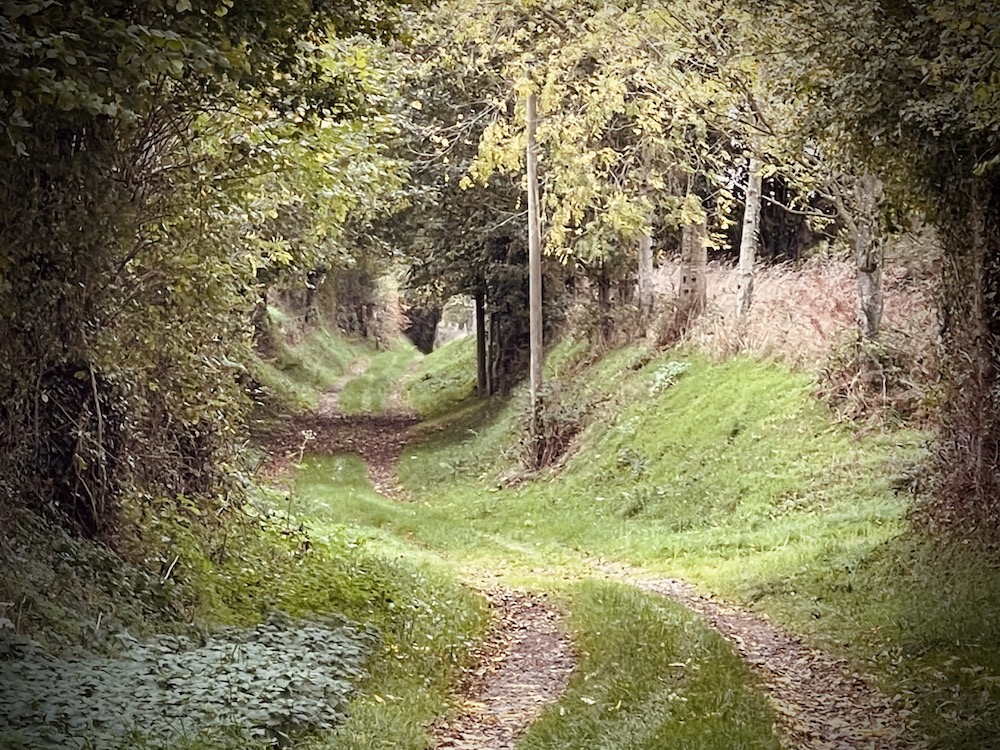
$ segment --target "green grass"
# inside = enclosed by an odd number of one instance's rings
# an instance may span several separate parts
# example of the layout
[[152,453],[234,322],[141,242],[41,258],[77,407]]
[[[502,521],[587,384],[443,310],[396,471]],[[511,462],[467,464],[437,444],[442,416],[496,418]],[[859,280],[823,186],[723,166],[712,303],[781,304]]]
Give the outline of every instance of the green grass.
[[[266,359],[259,359],[250,365],[254,378],[263,386],[262,403],[273,413],[287,412],[300,413],[315,407],[322,392],[345,374],[351,363],[367,354],[367,347],[347,340],[339,334],[325,328],[320,328],[308,334],[301,342],[294,346],[289,345],[276,321],[270,324],[273,353]],[[270,315],[280,317],[279,311],[271,311]]]
[[[987,748],[1000,730],[1000,722],[988,707],[1000,700],[1000,597],[995,562],[981,552],[935,543],[910,530],[905,515],[911,499],[894,492],[895,483],[923,458],[922,435],[903,430],[861,436],[834,422],[812,395],[812,379],[779,366],[739,358],[717,366],[676,351],[645,363],[640,348],[617,351],[582,372],[569,367],[561,386],[564,400],[591,404],[590,424],[564,468],[502,489],[495,480],[512,457],[523,423],[523,394],[517,394],[505,409],[473,412],[458,428],[431,435],[404,455],[399,473],[425,506],[410,518],[381,521],[383,529],[400,522],[410,537],[481,567],[499,564],[518,571],[577,565],[582,556],[597,554],[689,579],[704,588],[757,609],[877,676],[890,696],[899,693],[938,747]],[[678,359],[690,366],[669,378]]]
[[420,353],[409,342],[399,341],[392,349],[380,352],[372,357],[368,367],[363,374],[349,381],[340,395],[339,410],[345,414],[380,413],[385,410],[389,398],[406,369]]
[[[392,557],[384,549],[372,553],[353,574],[366,580],[376,575],[381,581],[368,597],[369,613],[359,613],[361,623],[377,623],[383,642],[382,648],[368,668],[370,675],[361,686],[361,694],[350,704],[348,720],[331,735],[317,738],[306,746],[328,750],[367,750],[373,748],[400,750],[424,750],[427,744],[427,727],[433,719],[445,712],[450,704],[450,690],[462,666],[468,663],[469,647],[481,637],[486,624],[485,604],[479,597],[455,583],[452,575],[438,565],[406,555]],[[323,587],[323,571],[317,571],[316,587]],[[309,601],[316,599],[315,593],[310,593]]]
[[[943,544],[911,530],[905,516],[912,499],[894,490],[924,457],[923,436],[905,429],[860,435],[834,421],[813,396],[813,380],[779,365],[739,358],[713,365],[692,352],[676,351],[650,359],[642,346],[627,347],[588,364],[582,346],[566,341],[551,352],[547,365],[557,418],[581,419],[587,426],[560,468],[531,475],[514,468],[525,426],[526,394],[518,390],[507,402],[470,400],[474,363],[472,340],[453,344],[421,360],[405,379],[411,404],[431,417],[400,462],[400,475],[416,500],[401,505],[367,490],[361,467],[354,459],[313,459],[299,479],[303,491],[337,474],[352,474],[338,499],[312,511],[330,523],[353,525],[377,547],[400,554],[440,555],[464,570],[503,571],[508,582],[548,589],[586,576],[588,557],[599,555],[685,578],[706,589],[760,611],[877,677],[888,695],[899,695],[937,748],[993,748],[1000,721],[992,707],[1000,701],[1000,559],[973,544]],[[616,733],[641,748],[657,720],[624,717],[616,730],[598,726],[615,718],[604,708],[579,715],[562,729],[553,716],[550,740],[532,732],[530,742],[556,747],[581,726],[593,728],[593,747],[612,747]],[[570,606],[576,619],[586,598],[575,588]],[[588,629],[574,620],[582,644]]]
[[[585,658],[569,692],[531,732],[522,745],[527,748],[598,747],[660,747],[669,742],[687,742],[692,747],[777,748],[771,732],[771,719],[745,668],[720,637],[682,607],[622,585],[592,582],[570,584],[567,600],[575,642]],[[306,459],[298,475],[295,512],[329,526],[351,518],[368,545],[392,555],[434,560],[430,551],[410,548],[407,541],[417,538],[462,557],[463,568],[506,569],[508,583],[549,589],[582,574],[582,567],[568,559],[509,544],[501,535],[489,536],[447,518],[455,509],[434,508],[425,503],[400,503],[381,497],[368,485],[363,464],[354,456],[313,456]],[[331,747],[421,747],[414,712],[426,718],[443,707],[442,701],[376,701],[370,696],[362,700],[348,725],[351,740]],[[406,693],[400,682],[413,681],[417,689],[431,665],[412,665],[394,675],[376,674],[372,684],[373,695]]]
[[403,385],[410,407],[427,420],[453,412],[474,397],[476,389],[476,353],[474,336],[452,341],[421,360],[404,379]]
[[[638,564],[683,569],[704,584],[738,594],[738,573],[757,581],[760,573],[747,568],[748,559],[768,567],[767,577],[787,577],[806,559],[870,549],[899,530],[905,505],[891,491],[889,480],[880,474],[892,448],[883,440],[856,441],[846,429],[833,426],[809,396],[809,382],[776,366],[739,361],[716,367],[694,359],[673,385],[662,386],[658,372],[677,368],[665,357],[633,370],[637,352],[625,350],[603,360],[562,397],[597,403],[590,427],[579,438],[580,446],[562,471],[500,492],[487,483],[514,454],[520,428],[517,403],[500,414],[479,413],[480,421],[434,435],[405,454],[399,469],[403,482],[427,501],[437,536],[440,519],[453,515],[482,534],[502,534],[515,542],[554,549],[559,547],[622,558]],[[733,560],[730,573],[715,574],[712,567]]]
[[545,712],[518,746],[524,750],[559,750],[584,747],[590,750],[655,750],[672,747],[730,750],[778,750],[779,744],[772,730],[774,716],[746,667],[718,634],[683,607],[658,596],[646,594],[622,584],[588,581],[570,587],[571,628],[582,659],[565,695]]
[[[351,613],[362,622],[375,625],[386,640],[359,697],[351,704],[349,720],[332,735],[316,738],[305,747],[327,750],[365,750],[372,748],[423,750],[427,744],[427,725],[449,708],[450,689],[461,666],[467,662],[469,649],[483,634],[486,624],[485,603],[481,598],[456,583],[454,571],[437,557],[412,548],[394,534],[381,533],[380,528],[393,525],[407,506],[387,500],[376,493],[368,481],[363,463],[355,456],[308,457],[299,472],[291,511],[299,519],[308,521],[313,539],[347,538],[349,547],[360,547],[369,557],[351,570],[350,577],[366,590],[355,602],[363,611],[348,603],[329,601],[329,605]],[[295,599],[304,603],[323,602],[345,587],[323,569],[309,570]],[[337,521],[355,515],[361,507],[374,509],[366,525],[346,529]]]

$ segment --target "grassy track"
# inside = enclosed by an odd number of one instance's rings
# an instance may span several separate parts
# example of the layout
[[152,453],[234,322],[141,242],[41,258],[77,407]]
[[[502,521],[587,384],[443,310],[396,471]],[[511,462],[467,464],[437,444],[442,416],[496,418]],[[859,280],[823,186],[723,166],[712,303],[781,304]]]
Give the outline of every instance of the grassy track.
[[372,358],[368,367],[362,375],[349,381],[340,396],[339,409],[344,414],[380,413],[385,409],[386,403],[410,362],[418,355],[417,350],[408,343],[400,342],[395,348],[379,352]]
[[585,580],[568,588],[571,626],[583,658],[564,698],[545,712],[518,746],[526,750],[559,750],[576,746],[604,750],[652,750],[675,747],[727,750],[778,750],[779,744],[769,730],[773,716],[761,693],[754,689],[749,670],[731,651],[720,636],[679,605],[620,584]]
[[650,360],[640,346],[618,350],[586,368],[574,360],[582,348],[568,341],[549,354],[549,375],[559,396],[557,417],[585,423],[574,450],[559,469],[521,480],[516,473],[525,397],[519,393],[501,408],[471,402],[470,341],[456,342],[418,363],[406,376],[409,397],[431,420],[400,462],[399,473],[417,501],[404,507],[377,497],[357,495],[337,507],[329,522],[359,526],[381,544],[414,543],[468,569],[504,570],[510,582],[546,587],[581,578],[589,554],[626,561],[666,575],[676,575],[760,611],[877,677],[886,692],[912,711],[935,747],[989,748],[1000,733],[1000,721],[990,707],[1000,701],[1000,588],[994,584],[1000,561],[974,544],[941,546],[910,529],[905,515],[914,498],[898,492],[923,457],[922,436],[907,429],[860,435],[834,422],[812,395],[812,379],[777,365],[739,359],[713,365],[693,353],[673,352]]

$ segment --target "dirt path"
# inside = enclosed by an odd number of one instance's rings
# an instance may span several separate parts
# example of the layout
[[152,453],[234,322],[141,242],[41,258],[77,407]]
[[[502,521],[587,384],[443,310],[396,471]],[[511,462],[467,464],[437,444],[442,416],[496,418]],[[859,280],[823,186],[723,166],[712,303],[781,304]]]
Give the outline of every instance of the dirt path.
[[[594,566],[597,573],[673,599],[705,618],[757,672],[778,714],[778,732],[788,750],[918,750],[925,745],[907,742],[905,720],[887,698],[878,693],[866,676],[850,672],[844,663],[806,645],[800,637],[776,627],[761,617],[697,593],[691,586],[679,580],[653,577],[631,567],[603,562]],[[495,588],[486,591],[495,621],[475,664],[462,684],[459,714],[433,728],[435,747],[444,750],[510,750],[545,705],[559,698],[576,663],[569,642],[562,630],[559,613],[541,596]],[[333,453],[354,452],[364,460],[375,489],[390,498],[407,499],[396,477],[396,465],[416,416],[404,413],[346,416],[338,413],[339,394],[349,380],[364,371],[364,365],[353,369],[323,397],[316,414],[294,420],[279,437],[290,449],[274,454],[287,456],[309,452]]]
[[[563,628],[561,613],[540,595],[494,587],[481,591],[488,599],[493,621],[486,640],[475,655],[475,665],[467,671],[458,691],[456,715],[432,727],[434,747],[444,750],[510,750],[546,705],[558,700],[577,662]],[[344,415],[339,412],[339,397],[347,383],[364,372],[368,362],[358,362],[324,394],[314,414],[296,418],[271,435],[271,453],[275,457],[267,471],[273,475],[287,474],[304,453],[356,453],[364,462],[373,485],[380,494],[395,499],[407,499],[396,473],[396,465],[408,438],[408,428],[418,421],[417,417],[400,410],[401,396],[394,392],[385,415]]]
[[489,599],[494,621],[485,644],[478,651],[475,667],[469,671],[460,689],[462,698],[458,715],[433,727],[434,747],[443,750],[513,750],[517,740],[537,717],[545,706],[555,701],[561,695],[576,664],[569,640],[563,631],[561,615],[543,596],[503,589],[495,589],[484,593]]
[[918,750],[926,745],[906,739],[906,723],[890,701],[873,687],[866,676],[849,671],[845,663],[806,645],[801,638],[776,626],[759,616],[699,594],[690,585],[678,580],[651,577],[637,570],[616,564],[600,563],[595,566],[601,574],[677,601],[702,616],[733,645],[736,651],[758,673],[778,715],[778,727],[784,746],[792,750]]
[[366,359],[356,361],[339,380],[322,395],[316,409],[312,414],[300,416],[277,428],[268,436],[269,456],[262,472],[265,476],[278,477],[290,475],[293,465],[299,461],[304,453],[354,453],[364,461],[370,481],[378,492],[393,499],[406,500],[408,495],[396,476],[396,465],[408,439],[408,429],[419,420],[415,415],[401,411],[391,411],[383,415],[344,415],[339,412],[340,395],[348,382],[364,373],[370,363]]
[[339,415],[339,400],[344,389],[349,382],[363,374],[370,365],[370,360],[366,358],[360,358],[351,363],[340,379],[339,379],[321,395],[316,410],[316,416],[330,417]]

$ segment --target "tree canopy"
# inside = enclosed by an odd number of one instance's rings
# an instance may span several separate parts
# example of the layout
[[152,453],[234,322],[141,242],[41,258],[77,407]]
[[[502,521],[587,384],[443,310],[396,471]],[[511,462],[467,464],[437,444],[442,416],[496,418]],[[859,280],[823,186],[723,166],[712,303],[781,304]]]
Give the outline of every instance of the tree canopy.
[[56,2],[7,2],[0,23],[0,116],[5,134],[0,147],[8,167],[1,178],[0,341],[7,356],[0,367],[3,419],[0,484],[37,504],[59,506],[90,534],[113,522],[126,486],[142,496],[200,494],[222,504],[236,468],[229,461],[247,404],[248,316],[262,287],[286,272],[303,271],[323,263],[345,262],[349,218],[379,211],[402,180],[377,134],[392,134],[378,98],[386,88],[369,62],[371,43],[397,29],[400,9],[390,3],[291,2]]

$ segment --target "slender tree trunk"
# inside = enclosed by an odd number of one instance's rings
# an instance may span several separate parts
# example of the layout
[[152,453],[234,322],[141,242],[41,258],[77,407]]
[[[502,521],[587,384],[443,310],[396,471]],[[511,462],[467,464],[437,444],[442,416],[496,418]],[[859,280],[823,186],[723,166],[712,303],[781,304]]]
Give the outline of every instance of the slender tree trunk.
[[543,344],[542,335],[542,304],[541,245],[537,164],[537,145],[535,139],[537,115],[537,96],[533,93],[527,97],[527,151],[526,158],[528,201],[529,286],[530,362],[530,390],[533,430],[537,436],[540,428]]
[[882,282],[885,236],[881,219],[883,196],[883,186],[875,175],[867,174],[858,179],[855,186],[855,195],[858,212],[855,223],[855,254],[857,269],[858,299],[858,321],[861,334],[865,340],[877,339],[880,330],[883,311],[883,287]]
[[[638,253],[637,282],[639,302],[640,320],[642,324],[647,323],[652,314],[654,303],[653,274],[654,270],[652,249],[653,245],[652,229],[639,240]],[[652,224],[652,217],[649,222]]]
[[601,263],[597,281],[597,297],[599,317],[598,324],[598,338],[601,346],[609,346],[612,337],[611,302],[612,286],[605,263]]
[[487,342],[485,311],[485,292],[481,289],[477,289],[475,296],[475,322],[477,365],[477,393],[480,398],[486,397],[489,393],[488,389]]
[[945,248],[941,337],[944,344],[942,370],[949,384],[948,398],[944,400],[937,452],[939,479],[932,514],[933,522],[963,536],[971,528],[1000,530],[1000,343],[1000,178],[976,177],[954,184],[951,195],[952,213],[942,227]]
[[487,359],[486,363],[487,393],[492,395],[498,392],[499,388],[497,369],[499,342],[498,326],[496,317],[492,312],[487,315]]
[[320,317],[316,299],[318,288],[322,282],[326,272],[325,270],[314,270],[308,271],[306,279],[306,292],[304,318],[307,324],[314,325],[319,322]]
[[745,205],[739,259],[736,310],[736,324],[737,334],[742,341],[745,336],[749,313],[753,299],[755,259],[759,243],[760,225],[761,191],[762,180],[761,176],[762,160],[754,153],[750,156],[745,197]]

